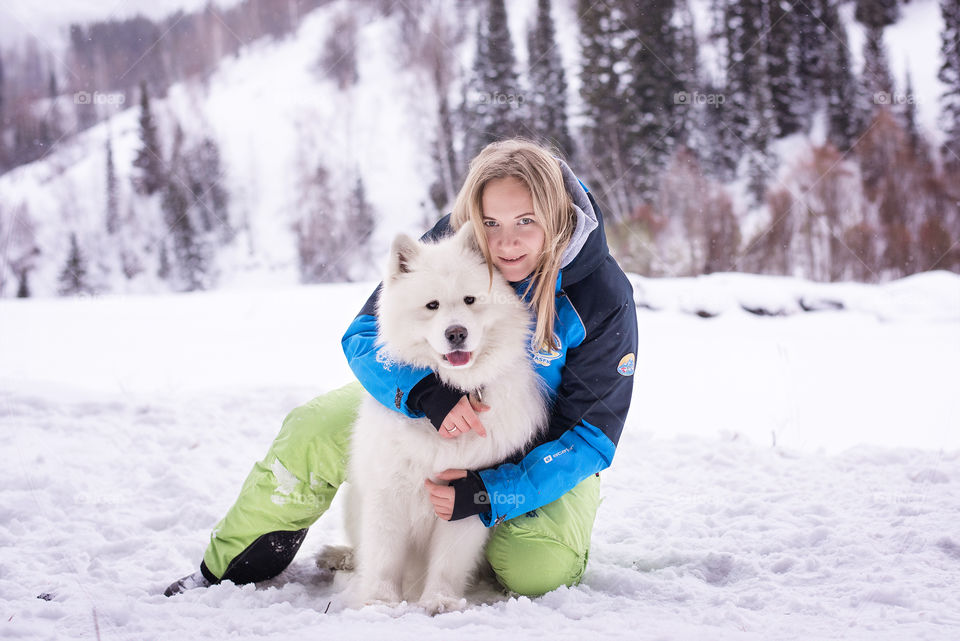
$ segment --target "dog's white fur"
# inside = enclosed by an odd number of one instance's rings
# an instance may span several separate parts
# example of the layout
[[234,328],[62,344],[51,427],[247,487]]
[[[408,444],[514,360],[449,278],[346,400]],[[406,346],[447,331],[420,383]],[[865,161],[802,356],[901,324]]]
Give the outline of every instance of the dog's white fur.
[[[353,543],[357,574],[352,585],[354,605],[417,599],[431,614],[465,607],[463,594],[482,558],[489,531],[476,516],[449,522],[436,517],[423,481],[447,469],[483,469],[496,464],[528,445],[547,423],[547,409],[541,380],[535,372],[529,356],[532,315],[496,270],[491,285],[487,265],[476,246],[470,224],[455,235],[434,244],[423,244],[401,234],[393,243],[388,270],[379,299],[379,343],[387,359],[434,370],[447,385],[468,393],[480,389],[491,410],[478,414],[487,434],[484,438],[472,431],[453,439],[442,438],[427,418],[412,419],[369,398],[364,400],[352,437],[348,470],[347,531]],[[453,368],[442,356],[452,350],[445,333],[451,326],[462,326],[468,332],[462,350],[473,352],[469,364]],[[436,310],[427,309],[432,300],[439,304]],[[509,502],[512,497],[496,497],[491,499]]]

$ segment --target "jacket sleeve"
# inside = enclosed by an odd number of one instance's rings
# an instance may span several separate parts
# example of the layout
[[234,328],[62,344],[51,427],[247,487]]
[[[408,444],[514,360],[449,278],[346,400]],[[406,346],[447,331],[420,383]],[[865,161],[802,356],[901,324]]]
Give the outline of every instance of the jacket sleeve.
[[632,397],[634,365],[638,340],[636,310],[629,282],[617,266],[616,291],[601,287],[583,294],[596,311],[585,319],[586,338],[579,346],[569,349],[553,410],[546,442],[537,446],[516,463],[507,463],[478,472],[487,494],[478,494],[488,505],[478,506],[477,512],[484,523],[490,526],[526,513],[557,499],[590,475],[605,469],[611,464]]
[[[414,367],[387,359],[378,346],[377,303],[382,287],[382,282],[372,294],[346,331],[341,342],[344,353],[354,374],[366,390],[383,405],[413,418],[427,416],[437,428],[462,395],[459,391],[446,387],[430,369]],[[436,240],[449,233],[449,215],[442,218],[421,240]]]

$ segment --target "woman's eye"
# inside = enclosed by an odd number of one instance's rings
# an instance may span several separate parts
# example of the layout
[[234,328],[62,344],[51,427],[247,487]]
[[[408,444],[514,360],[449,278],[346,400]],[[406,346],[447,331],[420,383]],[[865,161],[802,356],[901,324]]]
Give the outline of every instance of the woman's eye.
[[494,227],[497,225],[496,221],[488,220],[487,220],[482,223],[486,227]]
[[476,298],[472,296],[468,296],[463,299],[465,303],[465,304],[470,305],[474,304]]
[[439,302],[435,300],[434,300],[432,301],[431,301],[426,304],[426,308],[430,310],[437,310],[439,307]]
[[520,225],[526,225],[531,224],[535,221],[531,218],[522,218],[519,222]]

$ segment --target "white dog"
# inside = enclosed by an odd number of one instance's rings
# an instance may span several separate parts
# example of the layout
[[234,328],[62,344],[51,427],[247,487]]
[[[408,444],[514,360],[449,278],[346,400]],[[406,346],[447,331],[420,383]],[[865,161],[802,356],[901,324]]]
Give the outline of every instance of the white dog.
[[[367,396],[353,430],[348,470],[347,531],[355,547],[351,560],[348,548],[327,548],[317,563],[330,568],[347,569],[355,562],[357,574],[351,587],[353,605],[377,602],[394,604],[415,599],[432,614],[465,607],[464,592],[481,559],[489,531],[476,516],[450,522],[437,518],[424,485],[424,480],[450,468],[478,470],[493,466],[526,447],[546,425],[548,414],[543,386],[529,358],[532,315],[496,269],[491,283],[487,266],[477,246],[469,223],[454,236],[433,244],[422,244],[402,234],[395,239],[378,306],[381,358],[434,370],[446,384],[467,394],[480,392],[489,409],[480,416],[487,434],[484,438],[472,431],[453,439],[442,438],[427,418],[411,419]],[[489,497],[509,501],[511,497]]]

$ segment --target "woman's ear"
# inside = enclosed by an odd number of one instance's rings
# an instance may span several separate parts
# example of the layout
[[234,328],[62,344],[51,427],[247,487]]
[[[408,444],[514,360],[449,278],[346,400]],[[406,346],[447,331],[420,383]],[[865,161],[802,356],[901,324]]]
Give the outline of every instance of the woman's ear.
[[408,235],[401,233],[396,236],[391,247],[390,259],[388,267],[388,278],[392,279],[402,274],[411,272],[411,262],[418,254],[420,250],[419,243]]

